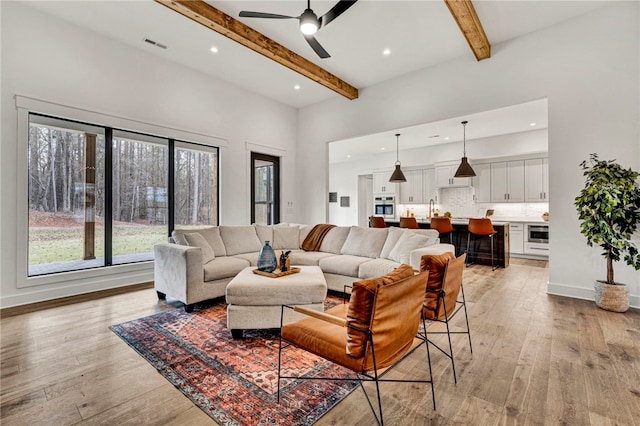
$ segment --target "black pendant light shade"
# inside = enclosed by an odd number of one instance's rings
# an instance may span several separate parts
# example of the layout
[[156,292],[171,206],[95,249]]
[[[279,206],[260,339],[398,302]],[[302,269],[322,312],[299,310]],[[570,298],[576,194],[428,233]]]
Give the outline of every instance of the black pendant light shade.
[[394,183],[401,183],[406,182],[406,178],[401,169],[401,164],[399,160],[399,138],[400,134],[396,134],[397,142],[397,159],[395,165],[395,169],[391,176],[389,180],[389,182]]
[[463,124],[463,156],[461,160],[461,163],[454,175],[454,178],[463,178],[472,177],[476,176],[476,174],[469,163],[466,154],[466,125],[469,121],[462,121],[461,124]]

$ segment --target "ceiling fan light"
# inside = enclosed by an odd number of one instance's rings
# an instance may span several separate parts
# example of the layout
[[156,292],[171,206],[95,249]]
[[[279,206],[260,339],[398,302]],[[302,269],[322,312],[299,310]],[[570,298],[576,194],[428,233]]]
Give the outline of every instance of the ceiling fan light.
[[300,17],[300,30],[303,34],[308,35],[312,35],[316,33],[319,26],[318,19],[314,12],[310,9],[306,9]]
[[395,165],[395,169],[391,176],[389,180],[389,182],[394,183],[401,183],[406,182],[406,178],[402,171],[399,164],[398,163]]
[[454,175],[454,178],[461,178],[474,177],[477,175],[476,174],[469,163],[467,157],[462,157],[460,166],[459,166]]

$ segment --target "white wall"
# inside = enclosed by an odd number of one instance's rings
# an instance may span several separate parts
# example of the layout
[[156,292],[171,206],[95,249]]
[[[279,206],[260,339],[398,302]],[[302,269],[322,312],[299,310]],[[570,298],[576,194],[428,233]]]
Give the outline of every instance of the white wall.
[[[583,176],[578,164],[592,152],[598,152],[603,159],[617,158],[624,166],[640,170],[639,119],[640,115],[639,4],[635,2],[617,2],[567,22],[493,47],[492,58],[477,63],[471,53],[448,63],[412,73],[363,90],[358,100],[335,99],[301,109],[299,113],[298,160],[301,164],[318,164],[318,158],[327,158],[325,143],[493,109],[548,97],[549,113],[549,154],[551,235],[550,280],[548,287],[550,293],[593,299],[593,280],[605,278],[605,264],[597,249],[588,248],[580,232],[573,201],[583,185]],[[300,168],[301,222],[317,222],[327,220],[326,195],[326,175],[328,167],[325,160],[325,167]],[[616,280],[630,285],[631,305],[640,306],[640,273],[623,264],[616,264]]]
[[26,215],[26,206],[16,206],[19,185],[26,186],[20,180],[27,164],[18,164],[19,150],[25,150],[27,141],[17,139],[17,115],[14,96],[18,94],[68,106],[218,137],[227,141],[227,146],[221,149],[220,220],[222,224],[241,224],[250,222],[249,177],[247,143],[284,155],[281,167],[283,205],[292,200],[294,208],[283,210],[282,221],[296,220],[296,133],[297,113],[294,109],[136,49],[113,41],[84,29],[43,14],[22,3],[0,1],[2,62],[1,113],[2,124],[0,150],[1,208],[0,306],[5,307],[154,279],[149,265],[88,272],[62,274],[51,283],[18,289],[16,282],[26,279],[26,266],[18,261],[16,248],[24,244],[27,229],[18,229],[19,215]]

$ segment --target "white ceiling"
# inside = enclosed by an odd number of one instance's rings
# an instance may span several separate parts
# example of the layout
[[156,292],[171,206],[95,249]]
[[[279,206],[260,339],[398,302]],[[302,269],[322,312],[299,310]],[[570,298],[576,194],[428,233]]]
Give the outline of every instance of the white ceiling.
[[[547,98],[539,100],[474,114],[470,114],[463,117],[456,117],[445,120],[408,127],[344,140],[330,143],[328,162],[332,163],[370,159],[372,155],[387,152],[395,153],[397,141],[395,135],[399,133],[398,143],[400,151],[441,144],[459,142],[463,141],[463,129],[466,133],[467,146],[476,139],[548,128],[548,117]],[[465,130],[461,124],[463,120],[468,121]]]
[[[306,0],[287,0],[221,1],[207,0],[210,4],[278,42],[360,89],[420,69],[432,66],[463,55],[473,55],[443,0],[360,0],[341,16],[318,32],[315,37],[331,55],[327,60],[318,58],[300,34],[297,19],[287,20],[239,18],[238,13],[243,10],[298,16],[306,7]],[[332,91],[151,0],[126,0],[112,1],[94,0],[66,1],[47,0],[25,2],[30,6],[106,36],[122,43],[221,79],[241,88],[298,108],[340,96]],[[395,150],[395,133],[401,133],[400,145],[401,150],[462,140],[462,119],[468,120],[467,140],[532,130],[530,122],[537,122],[536,129],[547,128],[546,99],[526,104],[382,133],[331,144],[330,162],[344,161],[348,154],[357,159],[382,150]],[[608,1],[548,0],[535,1],[513,0],[474,0],[474,6],[488,38],[493,47],[525,34],[553,25],[603,6]],[[335,0],[311,0],[311,7],[320,17],[335,4]],[[144,42],[145,37],[169,47],[165,50]],[[211,46],[218,47],[218,54],[210,53]],[[391,55],[383,55],[383,49],[391,49]]]
[[[340,17],[317,33],[316,38],[333,57],[320,60],[300,35],[297,20],[285,20],[238,18],[239,11],[246,10],[297,16],[306,8],[306,0],[259,1],[209,1],[210,4],[245,23],[360,89],[409,72],[472,53],[443,0],[386,1],[378,0],[360,0]],[[313,104],[339,95],[204,27],[151,0],[102,1],[98,0],[68,1],[45,0],[41,1],[27,1],[26,4],[134,47],[227,81],[235,85],[298,108]],[[474,5],[490,42],[495,45],[587,12],[601,6],[607,2],[585,1],[521,1],[475,0]],[[312,8],[319,17],[334,5],[335,1],[313,0]],[[144,43],[145,37],[167,46],[166,50]],[[218,54],[212,54],[209,49],[214,45],[218,48]],[[390,56],[383,56],[382,51],[387,48],[391,50]],[[299,91],[292,89],[296,84],[301,86]]]

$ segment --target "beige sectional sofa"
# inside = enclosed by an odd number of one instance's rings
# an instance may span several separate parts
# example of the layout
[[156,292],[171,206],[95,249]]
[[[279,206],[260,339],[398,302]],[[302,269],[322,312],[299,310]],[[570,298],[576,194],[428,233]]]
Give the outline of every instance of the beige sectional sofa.
[[437,230],[414,230],[395,228],[367,228],[355,226],[347,227],[338,226],[331,229],[323,240],[319,251],[304,251],[300,247],[314,225],[279,224],[274,226],[252,225],[219,226],[195,230],[175,230],[172,235],[172,242],[154,245],[154,281],[158,297],[163,299],[168,296],[184,303],[187,313],[192,310],[195,303],[225,295],[226,286],[236,274],[246,267],[256,265],[259,252],[265,240],[270,242],[278,257],[281,251],[291,250],[291,265],[317,265],[323,270],[328,290],[343,291],[345,285],[357,280],[385,275],[404,262],[419,270],[421,256],[425,254],[439,254],[455,250],[452,244],[440,244]]

